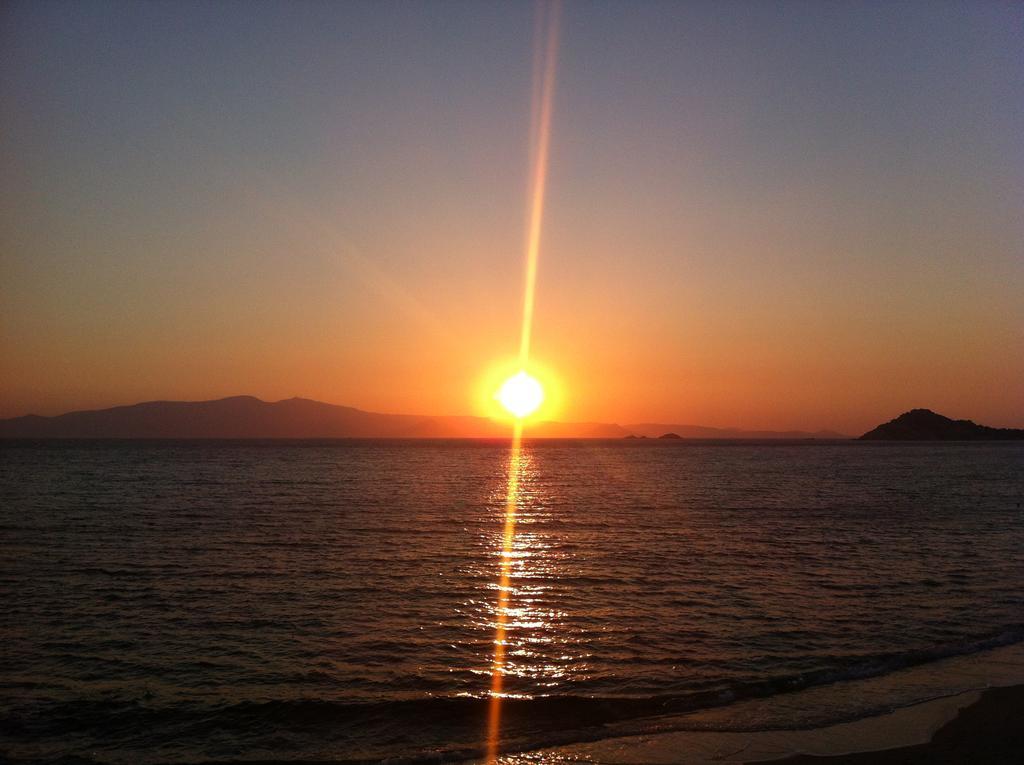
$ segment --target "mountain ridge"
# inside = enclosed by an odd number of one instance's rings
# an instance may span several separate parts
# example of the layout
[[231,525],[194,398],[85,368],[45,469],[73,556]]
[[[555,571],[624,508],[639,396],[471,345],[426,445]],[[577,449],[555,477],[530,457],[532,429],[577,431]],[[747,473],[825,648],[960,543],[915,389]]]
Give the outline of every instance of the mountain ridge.
[[[508,423],[481,417],[384,414],[297,397],[268,403],[248,394],[204,401],[180,401],[158,400],[101,409],[74,411],[49,417],[32,414],[0,420],[0,438],[22,438],[213,439],[418,438],[508,438],[510,429]],[[656,437],[670,431],[684,438],[739,439],[746,438],[849,438],[831,431],[756,431],[651,423],[623,426],[612,423],[584,422],[537,422],[528,427],[528,436],[540,438],[623,438],[631,435]]]

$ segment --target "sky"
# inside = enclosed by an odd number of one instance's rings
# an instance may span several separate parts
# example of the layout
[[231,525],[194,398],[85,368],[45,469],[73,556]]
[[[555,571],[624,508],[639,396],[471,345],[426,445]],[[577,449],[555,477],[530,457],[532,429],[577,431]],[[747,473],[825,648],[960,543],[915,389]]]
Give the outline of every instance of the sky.
[[[0,6],[0,415],[49,414],[157,399],[198,400],[246,393],[270,400],[301,396],[385,413],[478,414],[482,380],[519,350],[539,7],[529,3],[39,2]],[[558,419],[862,432],[915,406],[992,425],[1024,427],[1024,5],[1008,2],[681,2],[568,2],[561,9],[530,357],[558,384]]]

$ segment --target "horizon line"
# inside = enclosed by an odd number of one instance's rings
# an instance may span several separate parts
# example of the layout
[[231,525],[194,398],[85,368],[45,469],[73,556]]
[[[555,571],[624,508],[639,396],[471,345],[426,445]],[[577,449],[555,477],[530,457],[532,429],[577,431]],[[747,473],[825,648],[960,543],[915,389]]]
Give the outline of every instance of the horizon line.
[[[431,414],[378,411],[296,395],[276,400],[264,399],[252,394],[234,394],[206,399],[183,399],[159,398],[90,408],[72,409],[49,415],[43,415],[32,412],[0,418],[0,422],[27,418],[52,419],[69,415],[100,412],[137,407],[152,404],[209,404],[238,399],[245,399],[268,405],[282,404],[291,401],[303,401],[320,405],[347,409],[366,414],[390,417],[402,417],[432,419],[469,419],[504,424],[504,420],[477,414]],[[587,425],[620,427],[625,430],[632,427],[657,427],[666,426],[755,433],[804,433],[811,434],[828,433],[830,438],[848,439],[857,437],[826,427],[820,427],[814,430],[798,428],[774,428],[709,425],[684,422],[658,422],[650,420],[623,424],[618,421],[605,421],[594,419],[580,420],[538,420],[527,427],[550,425]],[[464,438],[488,440],[501,437],[450,437],[454,439]],[[689,440],[710,440],[697,437],[680,437]],[[731,438],[750,440],[748,436],[736,436]],[[335,437],[340,439],[355,438],[377,438],[373,437]],[[600,440],[604,437],[580,437]],[[647,436],[637,436],[637,438],[650,438]],[[407,437],[394,437],[401,440]],[[727,441],[731,437],[722,437]]]

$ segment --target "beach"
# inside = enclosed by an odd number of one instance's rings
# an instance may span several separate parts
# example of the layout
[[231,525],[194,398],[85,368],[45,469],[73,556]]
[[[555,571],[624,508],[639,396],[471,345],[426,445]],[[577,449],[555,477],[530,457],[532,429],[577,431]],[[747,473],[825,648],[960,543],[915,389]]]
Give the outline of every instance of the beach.
[[809,765],[813,763],[828,763],[832,765],[901,765],[971,763],[975,765],[1001,765],[1005,763],[1020,762],[1024,756],[1024,685],[1004,688],[991,688],[982,693],[979,699],[960,711],[957,717],[939,729],[930,741],[914,746],[828,757],[803,755],[786,759],[787,765]]
[[507,765],[533,763],[562,763],[579,762],[606,765],[704,765],[712,763],[779,763],[783,765],[948,765],[965,763],[991,765],[1019,762],[1024,754],[1024,684],[968,692],[911,706],[886,714],[842,724],[813,729],[739,732],[691,731],[627,737],[511,756],[501,761]]
[[[957,657],[876,677],[840,682],[764,699],[753,699],[683,715],[667,715],[651,721],[645,734],[635,735],[607,735],[601,739],[506,756],[505,764],[586,762],[604,765],[708,765],[712,763],[764,763],[851,765],[874,763],[991,763],[1018,762],[1024,749],[1024,647],[1019,643],[974,655]],[[856,714],[857,709],[873,711]]]

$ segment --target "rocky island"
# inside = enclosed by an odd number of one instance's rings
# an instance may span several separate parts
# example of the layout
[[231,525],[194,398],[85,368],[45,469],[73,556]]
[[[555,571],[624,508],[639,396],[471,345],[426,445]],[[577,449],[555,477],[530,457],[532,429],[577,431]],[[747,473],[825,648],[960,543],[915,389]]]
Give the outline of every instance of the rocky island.
[[1017,440],[1024,439],[1024,429],[996,428],[977,424],[970,420],[954,420],[927,409],[913,409],[888,422],[883,424],[860,436],[860,440]]

